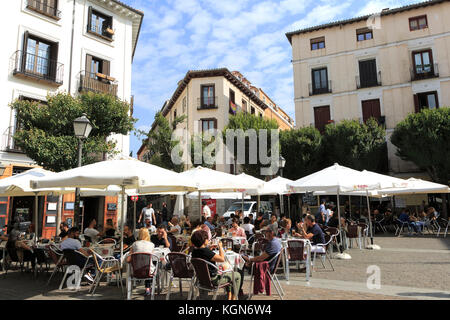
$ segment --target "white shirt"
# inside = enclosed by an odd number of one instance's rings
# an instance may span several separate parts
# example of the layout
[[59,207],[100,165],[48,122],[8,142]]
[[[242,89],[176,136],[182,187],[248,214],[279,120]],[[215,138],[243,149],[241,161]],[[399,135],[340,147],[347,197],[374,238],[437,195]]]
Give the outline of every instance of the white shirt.
[[154,249],[155,245],[150,241],[140,240],[134,242],[131,248],[134,254],[135,253],[152,253]]
[[333,212],[329,209],[327,209],[326,212],[326,222],[328,222],[332,216],[333,214]]
[[169,228],[171,231],[174,227],[177,231],[175,232],[171,232],[175,235],[177,235],[181,234],[181,227],[178,225],[176,225]]
[[150,220],[150,223],[153,224],[152,218],[154,213],[154,209],[152,208],[143,208],[143,210],[142,210],[144,214],[144,223],[146,219]]
[[242,228],[251,235],[253,235],[253,231],[254,227],[253,225],[249,223],[250,224],[245,224],[241,225]]
[[84,231],[84,235],[85,235],[91,238],[92,241],[94,241],[97,236],[99,233],[100,232],[95,229],[91,228],[86,228]]
[[203,214],[205,217],[206,218],[210,217],[211,215],[211,211],[209,207],[210,206],[205,205],[203,208]]

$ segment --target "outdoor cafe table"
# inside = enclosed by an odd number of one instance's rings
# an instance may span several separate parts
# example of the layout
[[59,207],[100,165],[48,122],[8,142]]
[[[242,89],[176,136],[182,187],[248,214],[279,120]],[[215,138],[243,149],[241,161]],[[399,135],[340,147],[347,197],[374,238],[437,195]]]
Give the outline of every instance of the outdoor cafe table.
[[289,240],[298,240],[304,242],[304,252],[307,256],[306,261],[306,281],[309,281],[310,276],[311,260],[311,245],[310,240],[293,237],[288,237],[287,239],[283,239],[281,240],[282,246],[283,263],[285,276],[286,281],[289,281],[290,274],[289,265],[288,241]]

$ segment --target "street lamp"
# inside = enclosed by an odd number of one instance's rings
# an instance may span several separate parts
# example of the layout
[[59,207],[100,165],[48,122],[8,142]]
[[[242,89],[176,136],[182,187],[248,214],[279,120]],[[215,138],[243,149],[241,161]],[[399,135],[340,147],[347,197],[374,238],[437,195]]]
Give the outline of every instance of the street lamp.
[[[92,125],[91,123],[84,113],[81,117],[75,119],[73,123],[75,137],[78,138],[78,167],[82,167],[82,157],[83,139],[87,139],[92,129]],[[77,187],[75,191],[76,195],[74,209],[74,226],[77,226],[79,220],[80,202],[80,189]]]

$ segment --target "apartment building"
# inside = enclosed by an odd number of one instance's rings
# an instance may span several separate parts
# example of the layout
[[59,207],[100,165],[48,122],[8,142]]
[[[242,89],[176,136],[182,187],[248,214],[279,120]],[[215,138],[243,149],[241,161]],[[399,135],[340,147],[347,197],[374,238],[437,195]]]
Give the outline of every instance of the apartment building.
[[[212,129],[223,130],[228,123],[229,116],[241,112],[247,112],[257,116],[276,120],[281,130],[289,130],[293,128],[293,120],[260,89],[254,86],[238,71],[230,72],[227,68],[197,71],[189,71],[180,83],[171,98],[166,102],[161,110],[163,115],[171,122],[178,116],[184,115],[187,117],[185,121],[178,125],[177,129],[183,129],[191,136]],[[226,159],[223,159],[223,164],[217,164],[216,169],[224,172],[235,173],[235,168],[233,164],[226,164]],[[144,143],[138,151],[138,158],[142,159],[147,151]],[[182,142],[187,149],[188,138],[183,137]],[[151,130],[155,130],[155,124]],[[190,162],[186,158],[186,163]]]
[[450,9],[450,2],[446,0],[433,0],[394,9],[385,9],[376,16],[369,15],[307,28],[285,34],[292,45],[296,123],[297,127],[314,126],[322,131],[328,123],[349,119],[358,119],[362,122],[373,117],[386,127],[388,146],[389,170],[396,175],[406,174],[410,176],[419,171],[413,164],[401,160],[395,155],[396,149],[390,142],[390,137],[396,125],[408,115],[424,108],[435,108],[450,106]]
[[[131,89],[131,76],[132,62],[136,47],[144,13],[116,0],[14,0],[6,1],[0,15],[3,27],[3,39],[0,54],[0,74],[4,75],[0,82],[1,90],[0,103],[0,178],[13,175],[35,166],[35,162],[15,146],[13,137],[17,127],[18,119],[9,105],[18,98],[35,101],[45,104],[47,95],[63,92],[67,92],[76,95],[80,92],[92,91],[112,94],[127,102],[132,102]],[[95,217],[102,221],[112,217],[116,220],[117,198],[101,197],[97,199],[85,199],[85,209],[92,212],[86,212],[86,217]],[[15,199],[14,203],[7,198],[0,198],[0,228],[9,217],[13,218],[18,209],[30,209],[32,206],[27,199]],[[44,208],[44,215],[40,217],[44,232],[54,232],[55,219],[45,217],[55,215],[54,197],[46,197],[40,200],[40,208]],[[109,138],[117,141],[118,156],[129,156],[129,136],[115,135]],[[63,215],[68,219],[72,219],[74,195],[64,196]]]

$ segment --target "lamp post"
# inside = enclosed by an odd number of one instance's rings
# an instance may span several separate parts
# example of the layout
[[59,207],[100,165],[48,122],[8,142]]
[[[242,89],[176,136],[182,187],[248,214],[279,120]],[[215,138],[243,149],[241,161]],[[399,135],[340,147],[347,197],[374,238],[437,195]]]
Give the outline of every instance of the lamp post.
[[[283,177],[283,168],[285,167],[286,161],[282,156],[280,153],[279,160],[279,164],[278,162],[280,172],[280,176]],[[280,211],[284,216],[284,206],[283,195],[280,195]]]
[[[92,125],[91,123],[84,113],[81,117],[75,119],[73,123],[75,137],[78,138],[78,167],[82,167],[82,157],[83,139],[87,139],[92,129]],[[80,200],[80,188],[76,188],[75,193],[74,217],[74,222],[73,226],[77,226],[79,222]]]

